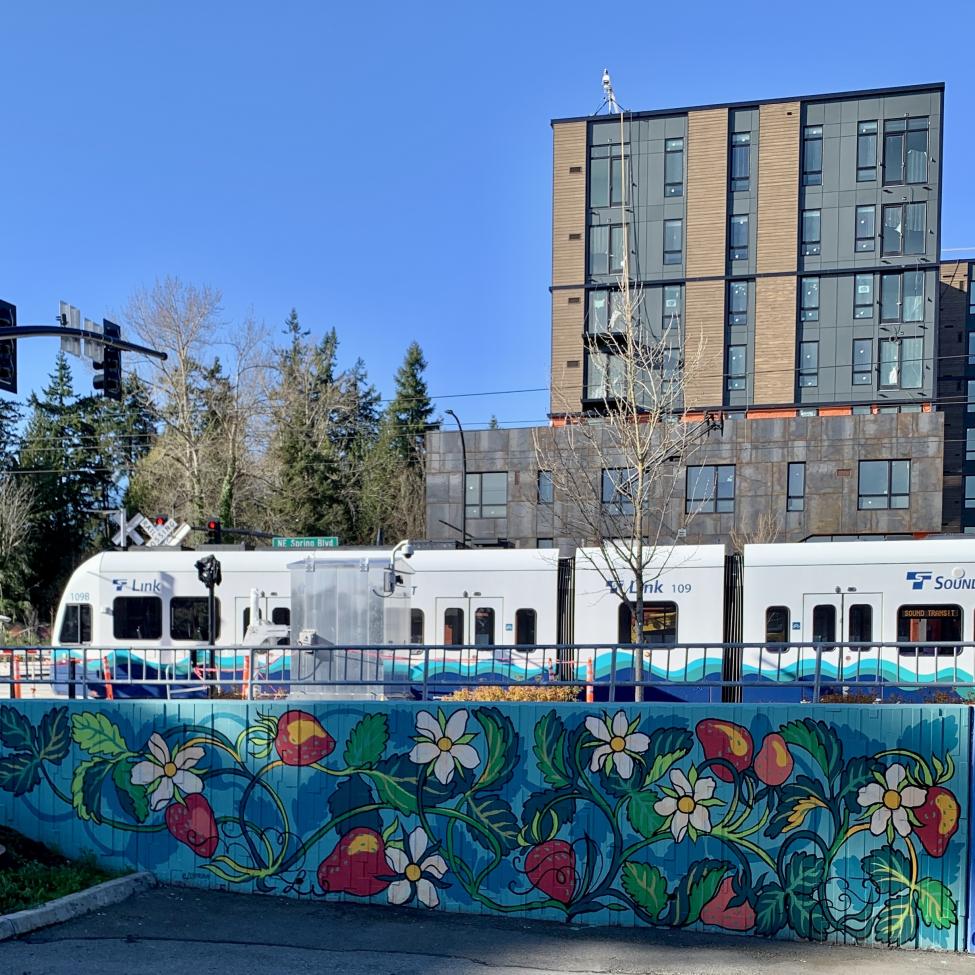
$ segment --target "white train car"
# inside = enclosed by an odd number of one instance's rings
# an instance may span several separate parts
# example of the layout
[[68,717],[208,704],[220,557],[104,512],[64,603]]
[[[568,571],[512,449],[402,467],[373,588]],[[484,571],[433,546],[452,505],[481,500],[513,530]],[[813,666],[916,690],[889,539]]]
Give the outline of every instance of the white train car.
[[[975,650],[954,645],[975,639],[975,541],[956,539],[842,543],[749,545],[745,548],[743,574],[743,641],[765,644],[764,649],[744,649],[741,666],[743,680],[782,685],[812,679],[816,668],[816,649],[787,646],[805,643],[848,643],[854,646],[821,651],[821,678],[851,687],[859,682],[864,693],[879,693],[887,684],[903,688],[904,697],[918,696],[923,690],[908,685],[931,682],[971,683],[975,669]],[[907,643],[907,647],[881,646],[890,643]]]

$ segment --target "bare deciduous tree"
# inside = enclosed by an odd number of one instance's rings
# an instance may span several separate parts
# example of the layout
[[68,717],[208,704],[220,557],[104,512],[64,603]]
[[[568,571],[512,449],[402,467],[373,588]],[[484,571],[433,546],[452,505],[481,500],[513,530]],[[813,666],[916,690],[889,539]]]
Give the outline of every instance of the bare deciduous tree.
[[770,506],[756,519],[755,523],[747,527],[743,527],[738,524],[729,532],[729,539],[733,548],[738,552],[743,552],[745,544],[770,544],[777,541],[782,530],[782,524],[780,519]]
[[8,560],[18,554],[30,533],[33,504],[33,491],[27,479],[10,474],[0,476],[0,567],[4,566]]

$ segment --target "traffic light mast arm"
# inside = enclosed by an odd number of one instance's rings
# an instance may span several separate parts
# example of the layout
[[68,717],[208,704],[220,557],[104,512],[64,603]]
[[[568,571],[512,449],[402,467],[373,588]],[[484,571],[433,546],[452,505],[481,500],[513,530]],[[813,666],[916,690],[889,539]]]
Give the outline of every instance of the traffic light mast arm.
[[104,346],[137,353],[161,360],[169,358],[166,353],[117,338],[107,338],[103,333],[58,326],[25,325],[12,328],[0,328],[0,341],[11,339],[20,339],[30,337],[55,337],[72,336],[97,342]]

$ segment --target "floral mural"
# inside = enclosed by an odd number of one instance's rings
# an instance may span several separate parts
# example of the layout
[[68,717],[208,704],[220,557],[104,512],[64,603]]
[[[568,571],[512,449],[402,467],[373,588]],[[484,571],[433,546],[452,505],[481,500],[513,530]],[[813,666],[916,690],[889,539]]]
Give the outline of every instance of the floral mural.
[[69,852],[91,849],[108,862],[150,868],[162,878],[308,897],[370,900],[397,905],[605,923],[708,928],[766,936],[955,948],[965,945],[969,715],[963,708],[808,708],[801,718],[788,708],[516,706],[463,707],[396,704],[239,705],[132,701],[110,704],[24,702],[0,707],[0,782],[11,826],[42,836],[54,823]]

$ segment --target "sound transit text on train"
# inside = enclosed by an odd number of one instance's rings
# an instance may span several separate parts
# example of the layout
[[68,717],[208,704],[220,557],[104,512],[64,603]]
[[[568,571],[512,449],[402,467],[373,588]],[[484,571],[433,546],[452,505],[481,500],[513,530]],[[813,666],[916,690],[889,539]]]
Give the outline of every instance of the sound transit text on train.
[[957,578],[935,575],[927,570],[911,570],[906,573],[906,581],[912,583],[912,589],[923,590],[928,582],[932,583],[931,590],[975,590],[975,578]]

